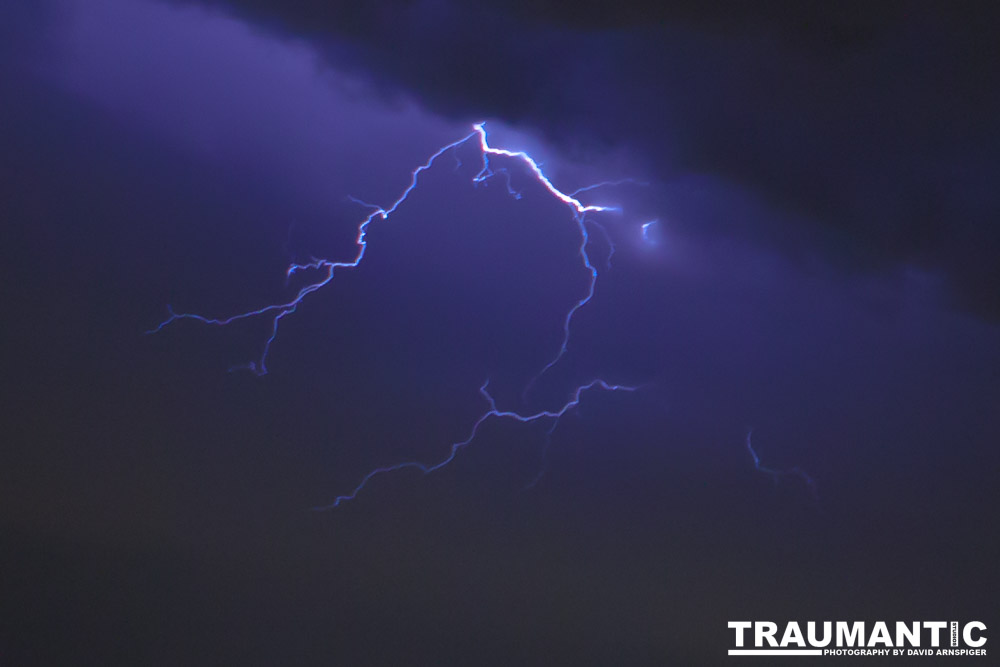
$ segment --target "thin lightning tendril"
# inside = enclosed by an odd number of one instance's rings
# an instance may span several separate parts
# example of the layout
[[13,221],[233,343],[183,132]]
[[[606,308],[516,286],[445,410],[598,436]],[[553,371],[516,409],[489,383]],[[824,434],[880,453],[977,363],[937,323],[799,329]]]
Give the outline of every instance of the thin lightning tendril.
[[650,235],[650,228],[655,225],[658,224],[659,220],[655,219],[642,224],[641,227],[642,238],[644,242],[649,243],[654,243]]
[[[248,369],[258,375],[265,375],[267,371],[266,360],[271,346],[277,335],[279,321],[293,312],[306,296],[320,289],[332,280],[337,268],[356,268],[363,260],[367,247],[366,237],[368,226],[377,218],[387,220],[403,203],[417,186],[419,175],[430,168],[437,158],[477,137],[483,157],[483,166],[472,182],[479,184],[498,174],[504,174],[509,194],[518,199],[521,195],[511,187],[509,171],[505,168],[491,169],[490,156],[502,156],[520,160],[550,193],[570,208],[581,235],[579,251],[583,264],[591,275],[586,294],[571,307],[563,321],[563,336],[557,354],[529,383],[529,387],[560,360],[567,350],[571,322],[575,313],[593,297],[598,273],[588,256],[589,235],[585,219],[587,212],[620,211],[617,207],[584,204],[576,198],[557,189],[543,173],[538,163],[527,152],[495,148],[489,145],[484,123],[475,123],[472,133],[439,149],[423,164],[413,171],[410,184],[393,204],[386,209],[350,196],[350,200],[372,210],[359,224],[356,240],[358,252],[353,260],[336,262],[324,259],[313,259],[308,263],[291,263],[286,272],[286,279],[302,270],[320,270],[324,272],[320,280],[302,287],[292,300],[279,304],[274,304],[226,318],[208,318],[197,314],[176,312],[168,305],[169,317],[147,333],[156,333],[177,320],[190,319],[213,325],[223,326],[237,321],[275,312],[271,335],[266,339],[260,359],[238,367]],[[624,180],[601,183],[582,188],[578,192],[606,185],[618,184]]]
[[607,230],[605,226],[592,220],[587,220],[587,224],[592,226],[600,232],[608,248],[608,253],[605,260],[605,267],[610,270],[611,266],[611,261],[616,251],[616,247],[614,242]]
[[413,171],[410,184],[396,201],[387,209],[352,198],[356,203],[374,210],[359,224],[356,239],[358,252],[353,260],[337,262],[324,259],[317,259],[305,264],[291,263],[286,272],[286,279],[302,270],[312,269],[326,271],[319,281],[303,286],[297,293],[294,299],[282,304],[275,304],[222,319],[205,317],[200,315],[188,313],[177,313],[168,305],[169,317],[148,333],[155,333],[177,320],[184,319],[192,319],[208,324],[223,326],[236,321],[275,312],[271,334],[265,342],[259,362],[251,362],[244,366],[258,375],[267,375],[266,361],[270,347],[277,335],[279,320],[294,312],[305,297],[321,288],[331,281],[337,268],[353,268],[358,266],[363,259],[367,248],[366,236],[368,227],[376,217],[386,220],[402,204],[417,185],[419,174],[429,168],[439,156],[473,138],[479,132],[485,134],[478,125],[476,131],[460,140],[442,147],[422,165]]
[[[533,414],[523,415],[517,412],[500,410],[497,405],[493,396],[488,392],[488,380],[480,388],[480,393],[486,400],[489,406],[488,410],[481,415],[474,424],[467,438],[451,445],[447,456],[437,463],[429,464],[413,461],[409,461],[374,469],[366,475],[358,485],[349,493],[339,496],[329,505],[313,508],[317,510],[326,510],[336,508],[342,503],[355,499],[359,492],[374,478],[380,475],[407,469],[415,469],[425,474],[439,470],[453,461],[459,451],[474,440],[480,428],[490,417],[509,418],[521,423],[529,423],[545,419],[553,420],[546,434],[551,435],[562,416],[579,404],[584,391],[598,387],[608,391],[636,391],[636,387],[609,384],[602,380],[594,380],[576,388],[571,398],[557,411],[541,411]],[[528,486],[536,484],[542,473],[540,473]]]
[[[410,183],[397,200],[386,209],[350,196],[350,200],[371,211],[358,225],[356,239],[357,253],[351,261],[335,261],[313,258],[307,263],[291,263],[286,272],[286,281],[298,272],[308,270],[321,271],[320,279],[301,287],[291,300],[224,318],[210,318],[190,313],[177,313],[168,305],[168,318],[146,333],[156,333],[177,320],[189,319],[217,326],[224,326],[237,321],[273,313],[272,327],[259,359],[229,370],[247,369],[259,376],[267,374],[267,356],[277,335],[280,321],[294,312],[304,299],[330,282],[337,269],[356,268],[364,258],[367,248],[366,236],[369,225],[376,219],[387,220],[403,203],[417,186],[420,174],[429,169],[439,157],[476,138],[482,154],[482,168],[473,179],[474,185],[503,174],[508,193],[519,200],[522,195],[512,187],[510,171],[504,167],[492,168],[491,157],[503,157],[519,160],[545,189],[569,208],[580,233],[579,255],[590,276],[585,295],[570,307],[563,321],[563,335],[557,353],[527,385],[525,395],[542,375],[558,363],[567,351],[572,320],[576,312],[590,301],[594,295],[598,273],[587,252],[589,242],[588,223],[597,227],[608,241],[609,251],[607,262],[608,267],[615,247],[604,227],[585,217],[590,212],[621,211],[615,207],[585,204],[575,198],[576,194],[600,187],[639,182],[628,179],[598,183],[567,194],[556,188],[543,172],[540,165],[524,151],[514,151],[490,146],[484,123],[475,123],[472,133],[437,150],[428,160],[413,171]],[[577,387],[569,399],[560,409],[526,414],[500,409],[487,389],[489,380],[480,387],[480,394],[487,400],[488,408],[475,422],[467,439],[451,445],[448,456],[437,463],[429,464],[411,461],[374,469],[349,493],[338,497],[329,505],[315,509],[331,509],[354,498],[376,476],[405,469],[416,469],[426,474],[438,470],[453,461],[459,450],[474,441],[481,425],[491,417],[508,418],[523,423],[550,420],[546,443],[563,415],[578,405],[584,392],[596,388],[612,391],[635,391],[636,387],[609,384],[603,380],[597,379]],[[456,170],[463,164],[456,152]],[[533,486],[538,480],[537,476],[528,486]]]
[[812,477],[801,468],[797,466],[791,468],[787,470],[776,470],[762,465],[759,457],[752,445],[752,437],[753,429],[749,429],[746,438],[745,444],[753,460],[755,469],[759,472],[769,475],[776,484],[782,477],[789,476],[796,476],[802,479],[814,497],[818,497],[816,484]]
[[644,181],[640,181],[629,178],[625,178],[611,181],[605,181],[582,187],[570,193],[569,196],[574,197],[581,193],[604,187],[624,185],[625,184],[631,184],[646,187],[650,184]]
[[579,230],[581,239],[579,251],[583,264],[590,274],[587,290],[586,294],[569,309],[563,323],[563,336],[557,353],[528,383],[522,395],[526,397],[538,379],[559,362],[567,351],[572,320],[577,311],[592,299],[595,289],[598,273],[591,261],[587,249],[589,242],[589,234],[585,220],[585,213],[603,211],[620,211],[616,208],[597,205],[586,205],[572,196],[557,189],[544,174],[537,162],[525,152],[494,148],[489,145],[483,123],[476,123],[474,128],[480,139],[480,145],[484,158],[482,171],[474,178],[474,182],[481,182],[495,174],[490,165],[490,155],[496,155],[520,159],[551,194],[569,206]]

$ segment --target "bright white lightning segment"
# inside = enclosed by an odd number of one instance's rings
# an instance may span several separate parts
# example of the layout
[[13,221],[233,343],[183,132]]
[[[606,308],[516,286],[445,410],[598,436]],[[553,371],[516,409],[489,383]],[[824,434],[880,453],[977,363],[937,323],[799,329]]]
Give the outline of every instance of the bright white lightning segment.
[[655,219],[642,224],[641,227],[642,238],[644,242],[649,243],[653,243],[652,239],[649,231],[651,227],[657,224],[660,220]]
[[[303,299],[331,281],[337,269],[357,267],[364,258],[367,248],[366,236],[369,225],[377,218],[385,221],[398,209],[417,186],[420,174],[430,168],[439,156],[477,138],[484,165],[472,181],[479,184],[500,173],[505,175],[508,192],[518,200],[522,196],[512,188],[509,171],[503,167],[492,170],[490,157],[502,157],[520,161],[546,190],[569,208],[580,233],[579,255],[590,276],[587,293],[570,308],[563,322],[563,336],[558,352],[532,380],[529,386],[562,358],[567,349],[573,315],[592,298],[598,273],[587,253],[589,241],[588,224],[594,225],[607,239],[609,247],[608,266],[615,248],[605,228],[598,223],[585,219],[588,213],[619,211],[616,207],[584,204],[573,196],[577,193],[626,181],[598,183],[567,194],[556,188],[543,172],[539,164],[524,151],[514,151],[490,146],[484,123],[475,123],[471,134],[439,149],[423,164],[413,171],[410,183],[397,200],[386,208],[351,197],[351,200],[371,211],[357,226],[356,245],[358,249],[354,258],[346,262],[312,258],[309,263],[291,263],[286,271],[286,278],[304,269],[323,271],[320,279],[301,288],[291,300],[225,318],[211,318],[189,313],[178,313],[168,306],[169,317],[147,333],[155,333],[177,320],[192,319],[208,324],[223,326],[238,320],[273,313],[272,327],[259,360],[240,366],[262,376],[267,373],[267,357],[270,347],[277,335],[280,320],[295,311]],[[350,493],[339,496],[326,509],[332,508],[356,497],[372,478],[382,474],[411,468],[426,473],[436,471],[453,461],[459,450],[473,441],[481,425],[490,417],[506,418],[528,424],[538,420],[551,420],[547,434],[551,435],[562,416],[578,405],[583,391],[599,388],[609,391],[635,391],[635,387],[611,384],[599,378],[575,388],[569,400],[559,410],[522,414],[514,411],[500,410],[491,394],[487,391],[488,381],[480,387],[480,393],[487,401],[488,408],[475,422],[467,439],[451,445],[448,456],[434,465],[411,461],[377,468],[368,473]],[[456,168],[462,164],[456,154]]]

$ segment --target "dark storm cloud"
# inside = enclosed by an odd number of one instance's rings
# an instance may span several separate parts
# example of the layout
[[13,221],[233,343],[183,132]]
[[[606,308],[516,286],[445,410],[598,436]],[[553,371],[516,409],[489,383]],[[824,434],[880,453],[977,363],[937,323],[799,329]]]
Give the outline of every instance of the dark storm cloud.
[[[127,0],[47,0],[0,8],[0,204],[5,231],[0,272],[5,318],[0,364],[0,627],[0,656],[16,664],[195,664],[708,664],[723,658],[731,616],[817,618],[982,618],[996,607],[995,539],[1000,400],[998,328],[939,308],[920,272],[849,277],[820,263],[803,266],[764,244],[869,250],[867,265],[924,254],[928,266],[991,251],[969,211],[991,209],[983,107],[921,93],[909,63],[923,30],[941,29],[891,9],[825,23],[802,31],[800,15],[663,11],[647,17],[625,2],[609,17],[586,5],[564,21],[548,1],[504,9],[458,9],[445,3],[296,11],[252,6],[257,19],[325,44],[332,62],[352,65],[357,80],[317,68],[311,47],[214,12]],[[533,401],[558,401],[572,381],[594,377],[649,384],[635,394],[589,394],[544,445],[544,430],[493,419],[452,465],[431,475],[389,474],[337,513],[304,512],[353,487],[371,467],[405,459],[438,460],[484,409],[476,389],[487,374],[502,406],[515,405],[525,382],[559,345],[562,315],[584,284],[574,227],[564,208],[527,183],[520,201],[500,187],[470,185],[479,164],[472,145],[439,162],[391,221],[372,226],[364,266],[343,273],[283,322],[267,378],[223,370],[259,355],[269,320],[221,329],[186,322],[146,337],[166,306],[220,316],[286,298],[299,284],[282,280],[290,256],[351,257],[360,210],[348,193],[385,205],[409,183],[409,169],[464,132],[473,114],[521,121],[524,133],[490,122],[497,145],[525,140],[560,186],[653,171],[667,187],[620,189],[627,212],[606,218],[619,249],[594,298],[574,319],[569,355],[538,383]],[[750,423],[763,465],[807,469],[820,486],[818,506],[799,485],[756,474],[742,440]],[[907,246],[915,227],[903,208],[936,199],[966,215]],[[640,244],[632,196],[665,213],[651,245]],[[370,79],[451,117],[366,95]],[[958,59],[928,77],[964,91]],[[922,200],[912,194],[943,165],[955,165]],[[948,62],[942,46],[926,62]]]
[[446,0],[371,3],[275,2],[264,0],[204,0],[322,44],[333,63],[371,75],[390,90],[403,90],[439,113],[466,120],[480,115],[537,128],[569,154],[586,157],[612,146],[629,150],[640,164],[667,183],[681,174],[710,173],[757,192],[796,221],[740,231],[795,250],[818,251],[848,267],[868,269],[905,264],[948,275],[960,303],[990,317],[1000,316],[1000,233],[993,221],[1000,204],[993,182],[997,171],[995,118],[1000,114],[995,65],[1000,59],[987,6],[965,5],[958,11],[943,3],[778,3],[700,7],[587,2],[563,12],[555,2],[492,3],[475,8]]

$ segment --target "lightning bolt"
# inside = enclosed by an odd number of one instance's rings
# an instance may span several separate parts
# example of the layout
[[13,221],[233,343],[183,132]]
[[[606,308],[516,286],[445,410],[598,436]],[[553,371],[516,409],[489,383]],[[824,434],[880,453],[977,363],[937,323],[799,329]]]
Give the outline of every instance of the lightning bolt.
[[752,437],[753,429],[749,429],[745,441],[746,447],[753,460],[755,469],[760,472],[771,477],[776,484],[784,476],[797,476],[806,484],[814,498],[818,497],[816,484],[812,477],[801,468],[797,466],[791,468],[787,470],[776,470],[762,465],[759,456],[753,447],[752,442]]
[[[571,397],[562,407],[555,411],[541,411],[531,414],[523,415],[514,411],[499,410],[493,396],[488,392],[488,379],[480,388],[480,394],[487,400],[488,408],[475,422],[467,438],[451,445],[447,456],[437,463],[429,464],[413,461],[409,461],[374,469],[362,478],[361,482],[349,493],[339,496],[329,505],[313,508],[317,510],[327,510],[335,508],[347,501],[354,500],[373,478],[388,473],[409,469],[415,469],[426,474],[439,470],[453,461],[459,451],[474,440],[482,424],[492,417],[511,419],[521,423],[530,423],[540,420],[552,420],[546,436],[551,436],[561,417],[578,405],[584,392],[594,388],[599,388],[609,391],[635,391],[637,387],[609,384],[602,380],[594,380],[576,388]],[[542,475],[540,473],[527,487],[534,486]]]
[[[563,320],[562,337],[556,354],[526,386],[525,395],[542,375],[558,363],[568,349],[571,325],[574,315],[593,298],[598,272],[587,253],[590,241],[588,225],[594,225],[606,238],[610,250],[606,262],[609,267],[614,245],[604,227],[585,216],[593,212],[621,211],[619,208],[583,203],[574,195],[601,187],[638,182],[627,179],[597,183],[568,194],[558,189],[543,172],[540,165],[526,152],[493,147],[489,143],[484,122],[473,124],[473,131],[465,137],[441,147],[412,172],[409,185],[389,207],[383,207],[351,197],[352,201],[369,210],[368,215],[358,224],[356,239],[357,252],[353,259],[345,261],[312,258],[308,263],[291,263],[286,272],[286,281],[299,271],[320,271],[319,279],[300,288],[290,300],[224,318],[212,318],[192,313],[181,313],[168,306],[168,317],[147,333],[157,333],[176,321],[188,319],[215,326],[224,326],[239,320],[268,315],[273,316],[271,329],[258,359],[230,369],[235,370],[247,369],[259,376],[267,374],[267,358],[282,319],[295,312],[304,299],[330,282],[338,269],[356,268],[363,261],[367,248],[366,234],[371,223],[377,220],[387,221],[399,208],[417,186],[421,173],[431,168],[439,157],[471,141],[477,141],[482,155],[482,168],[472,180],[476,185],[503,174],[508,193],[519,200],[522,195],[512,187],[510,173],[504,166],[494,168],[490,158],[508,158],[520,162],[549,193],[567,206],[580,234],[579,255],[590,276],[585,295],[574,303]],[[510,419],[523,423],[550,420],[547,438],[551,435],[563,415],[577,406],[584,392],[596,388],[608,391],[636,391],[636,387],[610,384],[600,378],[577,387],[561,408],[524,414],[499,408],[488,390],[488,380],[478,390],[487,402],[487,410],[475,421],[467,439],[451,445],[448,455],[441,461],[431,464],[409,461],[375,469],[368,473],[350,493],[339,496],[330,505],[315,509],[332,509],[354,498],[376,476],[406,469],[416,469],[426,474],[438,470],[453,461],[459,451],[474,440],[482,424],[492,417]],[[456,170],[462,164],[456,152]]]
[[[224,318],[211,318],[192,313],[177,313],[168,304],[168,318],[146,333],[156,333],[177,320],[190,319],[211,325],[224,326],[243,319],[274,313],[271,335],[266,339],[260,358],[240,367],[249,369],[259,376],[268,373],[266,363],[271,345],[276,337],[280,320],[294,312],[305,297],[320,289],[332,280],[337,269],[357,267],[364,258],[367,247],[366,235],[369,225],[376,219],[386,220],[402,205],[417,186],[419,175],[430,168],[440,156],[474,139],[478,139],[483,159],[482,170],[472,179],[477,185],[499,174],[505,174],[508,192],[519,199],[521,195],[511,187],[509,173],[505,168],[492,169],[489,156],[503,156],[521,161],[546,189],[569,208],[580,232],[579,255],[590,276],[586,294],[570,308],[563,322],[563,336],[557,353],[533,379],[529,386],[559,361],[567,350],[572,318],[593,296],[598,273],[591,261],[587,251],[590,239],[584,215],[589,212],[620,211],[617,207],[584,204],[576,198],[557,189],[543,173],[538,163],[524,151],[513,151],[489,146],[485,123],[475,123],[471,134],[442,147],[412,172],[410,184],[393,204],[386,208],[351,197],[350,200],[372,210],[359,224],[356,238],[357,254],[351,261],[335,261],[314,258],[308,263],[291,263],[286,272],[286,279],[300,271],[312,269],[322,271],[320,279],[301,288],[291,300]],[[579,192],[605,185],[617,184],[625,180],[595,184],[577,191]]]
[[337,268],[356,268],[363,260],[367,247],[366,235],[369,225],[377,218],[385,220],[398,209],[416,187],[420,173],[429,169],[438,157],[481,133],[485,144],[485,132],[479,123],[475,132],[457,141],[442,147],[423,164],[413,171],[410,184],[393,204],[387,208],[371,204],[352,198],[356,202],[373,210],[360,222],[357,229],[356,244],[358,251],[353,260],[337,262],[325,259],[315,259],[305,264],[291,263],[286,272],[286,280],[299,271],[310,269],[322,271],[320,280],[306,285],[299,290],[293,299],[283,303],[270,305],[226,318],[208,318],[197,314],[176,312],[168,305],[169,317],[147,333],[156,333],[177,320],[191,319],[207,324],[223,326],[239,320],[275,313],[271,333],[266,340],[259,360],[244,366],[258,375],[264,375],[268,372],[266,362],[270,347],[277,335],[280,320],[294,312],[305,297],[320,289],[332,280]]
[[645,187],[649,187],[649,183],[644,181],[640,181],[630,178],[624,178],[616,180],[605,181],[582,187],[570,193],[570,196],[575,197],[581,193],[605,187],[616,186],[627,184],[631,184]]
[[650,236],[650,228],[655,225],[660,221],[655,219],[644,223],[641,226],[641,232],[643,241],[647,243],[654,243],[653,239]]
[[[474,125],[475,134],[479,137],[481,150],[483,155],[483,168],[473,180],[478,183],[494,175],[490,165],[490,156],[504,156],[520,160],[526,165],[536,178],[550,193],[569,207],[580,232],[579,252],[583,265],[591,273],[586,294],[571,307],[564,318],[562,339],[556,355],[529,381],[522,395],[525,398],[539,378],[558,363],[568,350],[571,322],[577,311],[593,298],[598,275],[598,271],[592,263],[587,250],[590,240],[585,217],[587,212],[619,211],[618,207],[609,207],[597,205],[586,205],[571,195],[558,190],[544,174],[536,161],[525,152],[494,148],[489,145],[483,123],[478,123]],[[596,184],[588,187],[597,187],[604,184]]]

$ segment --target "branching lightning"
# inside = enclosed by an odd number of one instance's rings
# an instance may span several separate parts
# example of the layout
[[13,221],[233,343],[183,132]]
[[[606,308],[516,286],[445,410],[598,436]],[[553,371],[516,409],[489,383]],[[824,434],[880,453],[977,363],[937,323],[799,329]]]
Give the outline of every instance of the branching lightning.
[[[628,179],[598,183],[567,194],[555,187],[543,172],[540,165],[526,152],[497,148],[490,145],[484,123],[477,123],[470,134],[437,150],[425,163],[413,170],[409,185],[391,206],[382,207],[351,197],[352,201],[369,210],[368,215],[358,224],[356,239],[357,252],[353,259],[345,261],[312,258],[309,263],[291,263],[286,272],[286,281],[298,272],[308,270],[321,272],[319,279],[300,288],[291,300],[224,318],[211,318],[191,313],[178,313],[168,306],[168,318],[146,333],[156,333],[178,320],[189,319],[217,326],[224,326],[239,320],[268,315],[273,316],[271,329],[258,360],[231,369],[247,369],[258,375],[267,375],[267,359],[271,346],[276,338],[280,321],[294,312],[306,297],[323,287],[332,280],[337,270],[357,267],[363,261],[367,248],[366,236],[369,225],[377,219],[386,220],[397,211],[416,187],[421,173],[429,169],[440,156],[474,140],[478,142],[482,157],[482,167],[472,181],[477,185],[499,175],[504,177],[508,194],[520,200],[521,194],[512,187],[510,171],[505,167],[492,167],[491,158],[500,157],[519,161],[549,193],[567,206],[580,233],[579,255],[590,276],[585,295],[574,303],[563,320],[562,337],[557,352],[528,384],[525,394],[538,379],[561,360],[568,348],[572,320],[577,311],[593,299],[598,273],[588,254],[589,226],[593,225],[606,237],[609,250],[606,262],[609,267],[614,245],[605,228],[595,221],[585,218],[588,213],[621,210],[614,207],[585,204],[574,195],[601,187],[638,182]],[[481,425],[491,417],[512,419],[522,423],[550,420],[547,438],[551,435],[563,415],[577,406],[584,391],[596,388],[612,391],[635,391],[635,387],[610,384],[603,380],[595,379],[576,388],[563,406],[554,412],[546,410],[526,414],[500,409],[487,389],[489,381],[480,386],[480,393],[486,400],[488,408],[475,422],[467,439],[451,445],[448,455],[441,461],[431,464],[409,461],[375,469],[367,474],[351,492],[337,497],[332,504],[320,509],[334,508],[355,497],[376,476],[405,469],[415,469],[425,473],[433,472],[449,464],[461,449],[474,440]],[[455,152],[456,168],[461,166],[461,160]]]
[[[413,171],[410,184],[393,204],[386,208],[351,197],[352,201],[372,210],[359,224],[356,239],[358,251],[353,260],[337,262],[325,259],[313,259],[308,263],[291,263],[286,272],[287,278],[299,271],[310,269],[322,271],[320,279],[301,288],[293,299],[283,303],[270,305],[226,318],[210,318],[190,313],[177,313],[168,305],[169,317],[147,333],[156,333],[177,320],[192,319],[207,324],[223,326],[239,320],[274,313],[272,332],[266,340],[259,360],[244,366],[260,376],[267,373],[266,361],[271,346],[277,335],[278,325],[281,319],[294,312],[305,297],[323,287],[332,280],[337,268],[356,268],[363,260],[367,247],[366,235],[369,225],[377,218],[385,221],[402,205],[417,185],[420,174],[430,168],[439,157],[473,139],[478,139],[483,159],[482,169],[473,179],[473,183],[481,183],[501,173],[506,177],[508,193],[517,198],[522,196],[511,187],[509,172],[504,168],[492,169],[489,156],[502,156],[520,160],[546,189],[569,208],[580,232],[579,254],[585,267],[591,274],[586,294],[573,305],[564,319],[562,340],[557,353],[535,378],[539,377],[557,363],[567,351],[571,321],[576,312],[592,299],[598,274],[588,255],[587,248],[590,240],[585,215],[589,212],[618,211],[618,208],[598,205],[586,205],[577,199],[557,189],[543,173],[538,163],[527,152],[495,148],[489,145],[484,122],[473,125],[473,132],[459,140],[441,147],[423,164]],[[601,183],[578,190],[579,192],[602,186],[620,184],[624,180]]]
[[287,278],[302,270],[311,269],[323,271],[322,278],[301,288],[292,300],[283,303],[270,305],[226,318],[211,318],[189,313],[177,313],[168,305],[169,317],[147,333],[155,333],[177,320],[192,319],[208,324],[223,326],[239,320],[271,313],[275,313],[271,333],[265,342],[259,361],[248,363],[246,367],[258,375],[265,375],[267,371],[266,361],[271,345],[276,337],[280,320],[295,311],[305,297],[323,287],[332,280],[336,269],[357,267],[363,259],[367,248],[366,236],[368,227],[376,217],[386,221],[399,207],[416,187],[420,173],[429,169],[438,157],[480,134],[485,145],[485,132],[480,123],[474,132],[460,140],[442,147],[423,164],[413,171],[411,181],[400,197],[390,207],[385,208],[354,199],[359,204],[372,209],[368,216],[362,220],[357,229],[356,243],[358,250],[354,260],[337,262],[325,259],[317,259],[305,264],[291,263],[286,272]]
[[[471,443],[475,438],[480,428],[490,417],[507,418],[523,423],[529,423],[541,420],[552,420],[546,436],[551,436],[561,417],[578,405],[584,392],[597,387],[609,391],[635,391],[636,387],[609,384],[602,380],[594,380],[576,388],[571,398],[557,411],[541,411],[531,414],[523,415],[518,412],[499,410],[494,398],[488,391],[488,381],[480,387],[480,393],[486,400],[489,407],[475,422],[467,438],[451,445],[447,456],[439,462],[432,464],[410,461],[373,469],[362,480],[351,492],[337,497],[330,505],[314,508],[320,510],[336,508],[342,503],[355,499],[358,493],[374,478],[380,475],[407,469],[415,469],[425,474],[441,469],[453,461],[459,450]],[[529,485],[537,483],[540,474]]]
[[597,205],[586,205],[572,196],[557,189],[544,174],[537,162],[525,152],[494,148],[489,145],[483,123],[474,124],[475,134],[479,136],[481,150],[483,155],[483,167],[473,181],[479,183],[495,174],[490,166],[490,156],[504,156],[519,159],[526,165],[540,183],[554,196],[570,208],[580,233],[579,253],[584,266],[591,273],[586,294],[569,309],[563,323],[563,336],[557,353],[529,382],[524,393],[526,395],[538,379],[559,362],[568,349],[571,322],[576,312],[592,299],[595,289],[598,273],[589,256],[587,249],[590,239],[585,217],[587,212],[616,211],[621,209]]

